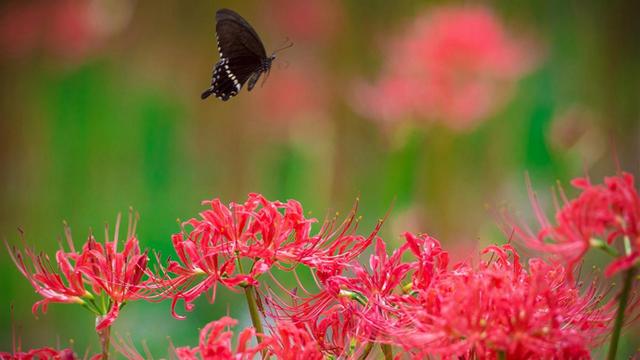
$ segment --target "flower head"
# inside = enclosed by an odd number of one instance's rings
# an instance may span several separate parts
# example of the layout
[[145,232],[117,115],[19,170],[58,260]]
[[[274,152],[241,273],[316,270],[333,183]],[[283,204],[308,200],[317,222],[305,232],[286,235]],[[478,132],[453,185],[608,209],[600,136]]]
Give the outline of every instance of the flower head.
[[193,348],[187,347],[180,347],[175,349],[178,360],[228,360],[233,359],[237,360],[252,359],[265,348],[268,343],[264,341],[255,347],[249,347],[249,341],[255,334],[255,330],[251,328],[244,329],[238,336],[237,347],[233,349],[231,343],[233,332],[225,329],[236,325],[237,321],[229,317],[224,317],[216,321],[211,322],[204,327],[200,333],[199,345]]
[[303,66],[298,67],[292,66],[285,70],[272,72],[269,76],[269,91],[263,91],[256,94],[252,100],[255,104],[254,108],[258,117],[264,117],[276,123],[289,123],[315,121],[322,118],[326,113],[328,98],[328,92],[324,75],[317,65],[310,61],[305,61]]
[[[179,317],[175,312],[175,305],[178,300],[184,300],[186,309],[191,311],[193,299],[211,289],[214,299],[218,282],[231,290],[238,286],[258,286],[258,277],[274,267],[287,271],[291,270],[298,264],[303,264],[327,274],[343,266],[356,257],[367,247],[374,235],[363,237],[351,233],[355,212],[341,226],[336,227],[334,222],[326,222],[315,236],[310,234],[311,226],[316,220],[305,218],[301,205],[296,201],[290,200],[286,202],[269,201],[259,194],[251,194],[244,204],[231,204],[227,207],[218,199],[206,202],[212,208],[202,212],[199,218],[193,218],[185,223],[192,229],[173,236],[173,244],[180,261],[169,261],[166,271],[174,275],[172,279],[166,281],[169,287],[169,294],[174,300],[174,316]],[[248,265],[246,273],[242,267]]]
[[9,254],[19,270],[27,279],[31,284],[35,290],[43,299],[35,303],[32,308],[34,315],[41,306],[43,311],[46,312],[49,303],[69,303],[86,304],[83,298],[91,296],[85,287],[86,283],[81,271],[74,261],[74,252],[66,252],[61,249],[56,252],[56,262],[58,265],[58,272],[53,265],[48,255],[43,253],[38,254],[31,248],[26,245],[23,252],[5,242]]
[[635,186],[634,177],[627,172],[620,175],[606,178],[603,184],[594,184],[587,178],[577,178],[571,182],[581,193],[574,199],[569,200],[563,193],[564,204],[556,211],[556,224],[552,223],[543,212],[532,190],[530,190],[530,197],[541,229],[536,233],[529,228],[510,220],[516,236],[530,248],[550,253],[565,261],[571,270],[581,260],[590,247],[602,248],[616,257],[605,270],[605,274],[610,276],[637,263],[640,256],[640,197]]
[[[92,233],[79,252],[75,250],[69,226],[64,228],[69,251],[61,249],[56,252],[57,270],[52,264],[49,257],[45,254],[36,255],[35,251],[26,246],[24,252],[6,244],[13,261],[43,299],[33,305],[34,314],[41,305],[44,313],[51,302],[80,304],[97,315],[96,331],[110,326],[117,317],[120,309],[127,301],[145,298],[151,289],[147,287],[147,281],[143,280],[144,275],[152,276],[147,268],[147,253],[141,253],[135,231],[135,221],[131,220],[123,251],[118,251],[120,216],[118,216],[114,238],[110,242],[108,229],[105,230],[105,244],[98,243]],[[102,296],[106,297],[105,301],[95,301]]]
[[355,108],[366,116],[389,122],[415,117],[442,122],[446,126],[459,131],[471,129],[498,109],[505,101],[513,84],[531,68],[532,58],[524,45],[510,36],[496,15],[488,8],[481,6],[468,6],[458,7],[446,6],[433,9],[415,19],[414,23],[403,33],[388,43],[396,44],[389,50],[385,50],[388,55],[382,75],[377,85],[360,85],[356,90]]
[[369,269],[356,262],[352,262],[341,272],[319,279],[319,292],[302,298],[290,292],[293,303],[289,305],[272,295],[266,299],[275,318],[291,322],[299,326],[307,326],[324,351],[338,356],[361,350],[360,346],[372,341],[380,341],[383,332],[382,328],[390,326],[396,320],[397,310],[396,304],[404,296],[401,290],[403,281],[410,270],[414,267],[413,263],[402,262],[402,256],[407,249],[406,245],[395,250],[390,257],[386,251],[386,246],[382,238],[376,238],[374,254],[369,256]]
[[79,359],[74,353],[71,349],[58,350],[47,347],[43,348],[35,349],[24,352],[20,351],[12,353],[14,354],[8,353],[0,352],[0,359],[3,360],[73,360]]
[[492,254],[491,258],[475,267],[464,263],[457,264],[449,271],[439,273],[429,286],[416,290],[416,297],[399,305],[407,318],[403,328],[391,329],[396,341],[414,354],[449,355],[465,358],[497,358],[500,352],[511,358],[580,358],[589,357],[589,350],[601,344],[615,315],[614,302],[603,303],[595,283],[584,291],[570,279],[562,266],[548,264],[539,259],[531,259],[527,270],[521,263],[517,253],[509,244],[502,247],[490,246],[483,252]]
[[323,360],[324,356],[321,351],[319,345],[306,328],[287,322],[279,322],[273,327],[268,339],[268,353],[278,359],[287,360]]
[[342,23],[342,15],[341,2],[334,0],[309,0],[301,2],[294,0],[272,0],[267,3],[268,19],[274,19],[274,26],[297,41],[304,43],[315,44],[323,43],[328,40],[340,30]]

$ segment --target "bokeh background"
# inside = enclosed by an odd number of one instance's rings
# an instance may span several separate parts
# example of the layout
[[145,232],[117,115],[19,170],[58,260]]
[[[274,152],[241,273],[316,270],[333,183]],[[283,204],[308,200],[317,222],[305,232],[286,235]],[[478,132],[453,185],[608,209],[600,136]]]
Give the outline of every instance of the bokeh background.
[[[62,220],[69,221],[77,243],[132,206],[141,214],[138,234],[143,245],[170,256],[170,235],[180,229],[175,219],[187,220],[202,209],[199,201],[219,197],[226,201],[243,201],[249,192],[260,192],[272,199],[296,198],[316,218],[348,211],[359,196],[363,232],[389,212],[382,234],[392,244],[404,229],[434,234],[459,260],[487,243],[506,241],[496,224],[498,212],[508,206],[526,218],[531,213],[525,185],[525,172],[548,206],[551,186],[588,173],[595,181],[622,168],[638,176],[640,167],[640,3],[636,1],[593,1],[477,2],[353,0],[270,0],[254,1],[17,0],[0,2],[0,237],[19,245],[18,227],[24,228],[28,244],[53,254],[63,233]],[[20,337],[24,348],[72,344],[78,353],[98,351],[91,313],[72,305],[51,305],[47,314],[33,317],[31,307],[38,297],[14,267],[4,249],[0,254],[0,350],[10,350],[12,333]],[[217,61],[214,14],[219,7],[232,7],[253,24],[270,52],[290,38],[296,46],[279,54],[267,82],[225,103],[212,98],[201,102],[199,95],[209,84],[212,65]],[[144,340],[155,355],[165,356],[168,336],[175,345],[195,345],[198,327],[227,313],[249,323],[242,295],[222,291],[213,307],[203,298],[184,322],[171,318],[169,302],[128,304],[114,328],[140,345]],[[640,344],[629,335],[624,340],[624,354],[631,354]]]

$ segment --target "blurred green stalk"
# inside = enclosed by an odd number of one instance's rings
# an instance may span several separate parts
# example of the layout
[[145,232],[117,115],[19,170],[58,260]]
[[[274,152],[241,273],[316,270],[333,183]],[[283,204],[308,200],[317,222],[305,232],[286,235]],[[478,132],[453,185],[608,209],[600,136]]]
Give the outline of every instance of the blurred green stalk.
[[623,289],[620,295],[618,308],[612,336],[608,356],[608,360],[615,360],[616,358],[618,346],[622,328],[624,324],[624,318],[629,296],[632,285],[635,272],[635,267],[632,267],[626,271],[624,275],[624,280]]

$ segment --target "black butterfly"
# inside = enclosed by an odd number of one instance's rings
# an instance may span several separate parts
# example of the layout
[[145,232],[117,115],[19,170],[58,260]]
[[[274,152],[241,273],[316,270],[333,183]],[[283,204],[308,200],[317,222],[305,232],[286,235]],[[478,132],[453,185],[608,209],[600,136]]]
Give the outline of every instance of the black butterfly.
[[256,32],[249,23],[234,11],[227,9],[219,9],[216,14],[216,31],[218,48],[220,59],[214,68],[210,87],[202,93],[201,98],[205,99],[212,94],[225,101],[238,94],[243,85],[248,81],[248,91],[252,90],[263,72],[269,74],[272,63],[275,58],[275,53],[268,57],[264,46]]

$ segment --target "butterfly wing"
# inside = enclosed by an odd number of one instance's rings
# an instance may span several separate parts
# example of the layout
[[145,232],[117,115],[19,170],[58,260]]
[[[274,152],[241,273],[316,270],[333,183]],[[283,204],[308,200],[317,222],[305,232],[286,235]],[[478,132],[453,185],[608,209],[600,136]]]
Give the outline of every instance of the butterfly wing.
[[234,11],[227,9],[219,9],[216,14],[216,31],[218,42],[218,47],[221,57],[232,57],[237,52],[244,52],[249,51],[262,60],[267,57],[265,48],[260,38],[254,29],[247,21]]
[[220,60],[216,65],[213,72],[211,87],[201,94],[203,99],[212,94],[225,101],[237,94],[248,79],[257,72],[261,72],[263,62],[266,57],[266,52],[260,38],[252,27],[239,14],[227,9],[220,9],[216,15],[216,31]]

